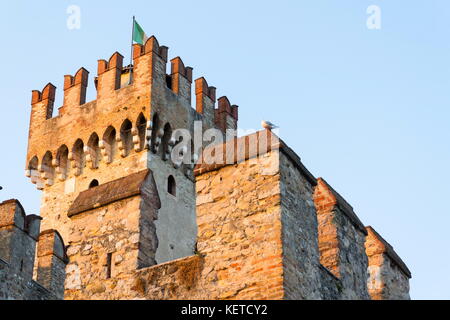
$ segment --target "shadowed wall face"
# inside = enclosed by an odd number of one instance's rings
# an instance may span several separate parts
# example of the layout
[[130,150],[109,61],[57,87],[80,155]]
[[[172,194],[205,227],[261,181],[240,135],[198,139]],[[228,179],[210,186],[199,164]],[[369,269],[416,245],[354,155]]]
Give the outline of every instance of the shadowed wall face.
[[[67,263],[64,244],[59,234],[55,230],[50,230],[40,233],[40,224],[41,218],[33,215],[27,216],[18,200],[9,200],[0,204],[0,299],[29,300],[41,300],[62,299],[64,295],[65,268]],[[37,280],[32,280],[35,263],[35,256],[37,256]],[[38,249],[36,255],[36,244],[38,244]]]
[[368,271],[369,275],[368,284],[368,288],[370,295],[373,300],[410,300],[409,289],[409,280],[411,277],[411,272],[401,259],[395,252],[390,244],[385,241],[372,227],[367,227],[368,234],[365,245],[369,263]]
[[318,224],[318,238],[321,263],[338,278],[341,280],[342,286],[340,297],[342,299],[369,299],[369,295],[367,289],[367,280],[368,276],[367,272],[368,264],[364,245],[367,232],[364,226],[355,213],[350,205],[324,180],[319,177],[314,194],[314,200],[317,212]]

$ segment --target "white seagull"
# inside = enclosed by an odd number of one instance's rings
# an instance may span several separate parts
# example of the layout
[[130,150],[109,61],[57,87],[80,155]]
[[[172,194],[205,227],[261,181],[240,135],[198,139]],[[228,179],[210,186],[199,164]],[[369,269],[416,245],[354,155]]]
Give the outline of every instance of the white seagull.
[[274,129],[276,129],[280,127],[274,124],[269,121],[262,121],[261,125],[262,125],[263,128],[268,130],[271,131]]

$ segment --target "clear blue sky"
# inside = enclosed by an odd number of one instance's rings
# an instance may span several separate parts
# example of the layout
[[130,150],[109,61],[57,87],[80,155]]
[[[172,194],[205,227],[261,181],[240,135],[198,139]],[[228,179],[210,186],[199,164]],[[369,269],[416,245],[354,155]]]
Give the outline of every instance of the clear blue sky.
[[[32,89],[42,89],[48,81],[58,86],[57,101],[61,105],[63,75],[74,74],[81,65],[91,71],[89,98],[94,97],[92,78],[96,75],[97,59],[107,58],[117,50],[129,59],[132,15],[134,14],[147,33],[156,35],[160,43],[169,47],[169,59],[180,55],[186,64],[194,68],[194,77],[205,76],[209,83],[217,87],[219,96],[226,95],[240,107],[240,128],[258,128],[263,118],[281,125],[281,137],[297,152],[314,175],[324,177],[352,204],[363,222],[376,228],[395,248],[412,270],[411,294],[416,299],[450,299],[449,201],[450,161],[450,4],[448,0],[418,1],[355,0],[351,1],[318,0],[288,1],[173,1],[51,1],[22,1],[2,3],[0,58],[2,62],[0,128],[2,152],[0,159],[0,199],[19,198],[30,215],[39,211],[39,193],[24,175],[31,93]],[[374,3],[382,9],[382,30],[368,30],[366,8]],[[68,30],[66,8],[72,4],[79,5],[82,13],[80,30]]]

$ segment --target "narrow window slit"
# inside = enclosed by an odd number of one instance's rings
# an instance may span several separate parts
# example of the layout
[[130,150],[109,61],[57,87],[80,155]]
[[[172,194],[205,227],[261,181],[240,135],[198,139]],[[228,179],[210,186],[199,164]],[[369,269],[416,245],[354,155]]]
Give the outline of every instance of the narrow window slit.
[[168,193],[174,196],[176,196],[176,182],[174,177],[173,176],[169,176],[168,181]]
[[113,255],[112,253],[108,253],[107,256],[107,272],[106,277],[107,279],[111,279],[112,275],[112,259]]

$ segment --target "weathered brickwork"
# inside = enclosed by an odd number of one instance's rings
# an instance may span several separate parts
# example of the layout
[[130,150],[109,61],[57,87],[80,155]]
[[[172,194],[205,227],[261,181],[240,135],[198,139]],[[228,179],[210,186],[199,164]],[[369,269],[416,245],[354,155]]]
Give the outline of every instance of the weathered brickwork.
[[[409,271],[390,245],[370,228],[366,229],[347,202],[322,179],[316,179],[302,163],[298,155],[268,129],[240,138],[226,130],[237,129],[239,107],[231,104],[227,97],[216,98],[216,90],[202,77],[193,81],[193,69],[185,66],[179,57],[170,60],[171,71],[167,73],[168,49],[151,36],[145,45],[133,45],[133,65],[123,67],[123,57],[116,51],[109,60],[99,60],[95,79],[96,101],[86,102],[89,72],[82,67],[74,76],[65,76],[63,106],[53,115],[56,88],[50,83],[41,91],[33,91],[26,169],[26,174],[42,193],[40,217],[24,215],[22,207],[14,200],[0,204],[0,299],[368,299],[409,299]],[[178,135],[178,129],[185,129],[195,141],[178,150],[186,141]],[[201,135],[208,129],[215,129],[223,141],[209,139]],[[191,161],[182,164],[176,160],[175,154]]]

